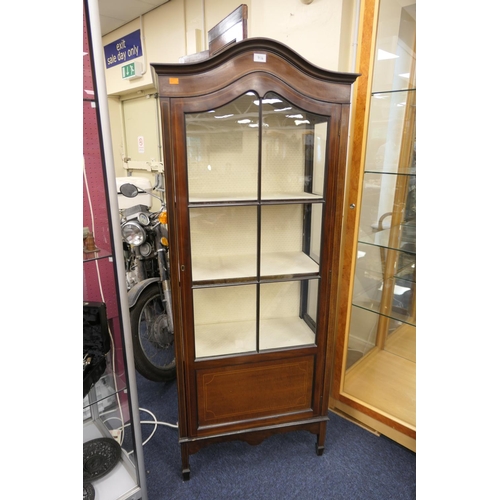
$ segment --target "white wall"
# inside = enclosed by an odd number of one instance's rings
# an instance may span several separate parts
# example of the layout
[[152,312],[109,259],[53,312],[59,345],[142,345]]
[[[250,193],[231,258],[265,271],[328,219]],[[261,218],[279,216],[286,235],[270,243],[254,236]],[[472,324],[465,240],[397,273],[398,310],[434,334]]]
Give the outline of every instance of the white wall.
[[287,45],[313,64],[334,71],[353,71],[350,66],[353,38],[356,0],[313,0],[308,6],[300,0],[188,0],[172,0],[154,10],[103,37],[104,46],[136,30],[141,29],[144,56],[133,61],[141,61],[146,71],[140,79],[122,80],[120,64],[105,70],[107,90],[109,96],[115,167],[117,177],[126,175],[122,167],[121,152],[123,145],[119,100],[154,88],[150,63],[177,63],[180,57],[207,49],[207,32],[242,3],[248,4],[248,36],[272,38]]

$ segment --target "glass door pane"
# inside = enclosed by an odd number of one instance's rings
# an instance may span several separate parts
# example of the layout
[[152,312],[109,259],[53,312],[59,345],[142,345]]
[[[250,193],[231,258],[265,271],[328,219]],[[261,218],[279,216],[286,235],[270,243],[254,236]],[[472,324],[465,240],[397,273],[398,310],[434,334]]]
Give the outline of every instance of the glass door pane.
[[201,113],[186,114],[186,131],[188,172],[189,202],[252,200],[257,200],[258,172],[259,108],[257,96],[250,92],[224,106]]
[[192,262],[192,277],[194,284],[215,283],[219,281],[256,279],[257,273],[257,206],[219,206],[217,207],[194,207],[190,209],[191,258]]
[[324,183],[326,135],[327,131],[327,117],[305,111],[292,104],[276,93],[267,93],[262,102],[262,200],[275,199],[318,198],[323,197]]
[[[315,344],[317,295],[308,293],[309,286],[317,290],[317,280],[306,280],[302,281],[290,281],[277,283],[261,284],[260,289],[260,341],[259,346],[261,350]],[[309,315],[310,310],[314,315],[314,319]]]
[[284,204],[280,205],[267,205],[262,207],[261,240],[261,276],[268,278],[286,276],[292,277],[298,275],[319,273],[319,252],[321,237],[322,205],[304,204]]
[[225,355],[256,351],[256,285],[204,288],[193,290],[195,329],[195,351],[196,358]]

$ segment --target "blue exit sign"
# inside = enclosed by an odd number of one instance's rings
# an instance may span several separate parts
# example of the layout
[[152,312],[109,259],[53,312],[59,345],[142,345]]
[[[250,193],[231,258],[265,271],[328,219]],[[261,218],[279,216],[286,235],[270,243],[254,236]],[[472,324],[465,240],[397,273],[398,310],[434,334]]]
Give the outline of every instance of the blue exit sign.
[[142,52],[141,33],[139,29],[133,32],[104,46],[104,50],[106,63],[106,68],[108,69],[116,65],[127,63],[131,60],[142,56]]

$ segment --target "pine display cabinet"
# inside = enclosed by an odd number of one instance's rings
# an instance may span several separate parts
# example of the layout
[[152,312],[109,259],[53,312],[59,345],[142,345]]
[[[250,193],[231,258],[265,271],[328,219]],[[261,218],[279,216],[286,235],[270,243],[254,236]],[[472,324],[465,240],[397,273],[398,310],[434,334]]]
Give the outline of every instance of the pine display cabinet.
[[160,100],[168,204],[172,286],[179,403],[179,436],[184,480],[190,477],[189,456],[212,442],[239,439],[255,445],[276,432],[306,430],[316,435],[316,454],[323,453],[326,431],[338,287],[340,242],[351,87],[358,75],[332,72],[312,65],[291,49],[272,39],[248,38],[203,61],[190,64],[152,64]]

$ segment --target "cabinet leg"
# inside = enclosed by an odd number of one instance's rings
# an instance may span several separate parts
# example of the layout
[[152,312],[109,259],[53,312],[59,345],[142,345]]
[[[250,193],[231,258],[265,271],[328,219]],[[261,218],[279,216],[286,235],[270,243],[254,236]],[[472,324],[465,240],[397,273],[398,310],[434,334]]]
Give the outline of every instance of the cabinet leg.
[[188,445],[185,444],[181,444],[181,448],[182,468],[182,472],[183,480],[186,481],[190,479],[190,475],[189,454]]
[[322,423],[320,426],[320,430],[318,435],[317,436],[316,449],[316,453],[319,457],[323,454],[324,450],[324,446],[326,435],[326,423]]

